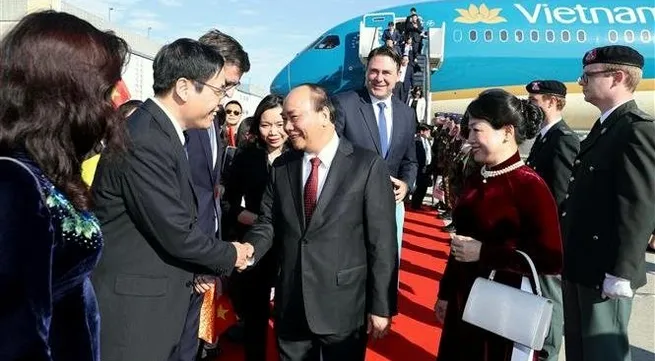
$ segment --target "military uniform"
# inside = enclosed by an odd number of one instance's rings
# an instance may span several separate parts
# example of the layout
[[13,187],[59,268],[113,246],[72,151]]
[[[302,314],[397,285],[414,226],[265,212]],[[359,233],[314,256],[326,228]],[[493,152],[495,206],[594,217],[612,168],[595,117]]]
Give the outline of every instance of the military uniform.
[[[565,121],[561,119],[547,129],[542,129],[535,140],[525,163],[538,173],[548,186],[559,208],[566,197],[569,180],[573,167],[574,160],[580,148],[580,141],[576,133],[572,131]],[[540,361],[557,361],[562,343],[564,322],[563,311],[562,288],[560,275],[540,275],[540,280],[543,296],[553,301],[553,311],[550,328],[542,350],[538,352]],[[544,94],[564,98],[566,94],[566,86],[561,82],[554,80],[535,80],[526,85],[526,90],[531,94]]]
[[[629,281],[633,290],[646,284],[644,250],[650,235],[655,227],[655,122],[653,117],[640,110],[633,99],[615,108],[604,121],[597,121],[584,141],[576,158],[567,193],[560,210],[560,216],[564,245],[564,302],[566,349],[567,359],[579,361],[616,360],[631,360],[627,328],[633,299],[627,297],[607,299],[601,296],[606,278],[618,277]],[[620,64],[643,67],[643,57],[632,49],[624,46],[611,46],[592,50],[586,54],[583,62],[585,66],[593,63]]]

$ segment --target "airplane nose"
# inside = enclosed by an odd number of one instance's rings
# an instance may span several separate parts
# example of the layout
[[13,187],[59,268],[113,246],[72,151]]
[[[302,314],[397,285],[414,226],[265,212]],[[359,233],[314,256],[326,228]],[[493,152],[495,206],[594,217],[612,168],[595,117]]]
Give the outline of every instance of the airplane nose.
[[290,77],[290,65],[288,64],[281,70],[273,80],[270,87],[271,94],[285,95],[290,92],[290,85],[289,81]]

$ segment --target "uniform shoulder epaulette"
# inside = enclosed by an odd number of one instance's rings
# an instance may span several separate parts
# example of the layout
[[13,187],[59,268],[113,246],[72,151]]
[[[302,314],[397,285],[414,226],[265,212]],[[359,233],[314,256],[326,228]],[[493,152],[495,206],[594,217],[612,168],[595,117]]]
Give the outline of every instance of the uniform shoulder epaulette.
[[564,135],[574,135],[575,133],[571,130],[569,129],[559,128],[559,131]]
[[655,121],[655,117],[654,116],[645,112],[640,109],[636,108],[629,111],[629,113],[630,113],[640,119],[637,120],[644,121]]

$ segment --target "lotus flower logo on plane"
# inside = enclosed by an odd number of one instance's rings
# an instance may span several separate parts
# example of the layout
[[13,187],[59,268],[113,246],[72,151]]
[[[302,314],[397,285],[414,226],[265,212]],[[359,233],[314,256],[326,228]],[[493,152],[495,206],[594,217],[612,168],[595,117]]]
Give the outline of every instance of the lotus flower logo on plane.
[[508,21],[503,17],[499,16],[502,9],[498,8],[490,9],[484,4],[481,4],[478,8],[475,4],[471,4],[468,9],[454,9],[461,15],[454,20],[456,22],[470,24],[482,23],[489,24],[495,24]]

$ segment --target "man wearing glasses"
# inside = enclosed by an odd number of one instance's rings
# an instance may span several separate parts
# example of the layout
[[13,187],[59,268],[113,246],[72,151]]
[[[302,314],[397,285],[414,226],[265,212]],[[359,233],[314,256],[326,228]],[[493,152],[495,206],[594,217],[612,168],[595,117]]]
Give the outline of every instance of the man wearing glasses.
[[125,153],[115,157],[101,157],[92,191],[96,205],[94,210],[99,220],[106,244],[92,280],[97,296],[102,323],[100,359],[115,361],[153,361],[172,360],[181,343],[180,339],[188,311],[195,274],[229,275],[235,266],[242,267],[252,254],[248,247],[235,243],[222,242],[200,225],[197,195],[191,179],[188,143],[190,129],[207,129],[211,125],[222,96],[214,89],[225,89],[226,77],[223,59],[214,48],[191,39],[179,39],[161,48],[153,62],[154,96],[146,101],[126,120],[130,140]]
[[630,347],[627,332],[634,291],[646,284],[644,252],[650,235],[655,227],[655,119],[639,109],[633,98],[633,94],[642,77],[645,58],[635,50],[626,46],[607,46],[590,50],[583,58],[583,73],[579,80],[586,101],[597,107],[601,113],[581,147],[575,160],[566,195],[560,209],[564,246],[563,294],[564,298],[566,360],[588,361],[605,360],[631,360]]
[[[191,176],[198,206],[198,223],[202,231],[219,241],[221,240],[221,218],[220,195],[217,190],[221,177],[221,167],[225,147],[221,138],[218,117],[214,117],[206,129],[196,129],[187,131],[189,138],[187,147],[188,151]],[[204,275],[196,274],[194,278],[194,291],[190,296],[190,303],[179,347],[176,351],[177,355],[171,358],[177,361],[194,361],[199,352],[200,359],[214,359],[219,351],[218,345],[204,344],[198,337],[200,310],[204,297],[213,297],[205,292],[213,285],[220,284],[220,280],[214,275]],[[225,86],[215,86],[207,82],[203,83],[221,99],[225,97],[232,97],[243,75],[251,69],[248,55],[237,41],[230,36],[214,29],[209,31],[199,39],[200,43],[210,46],[218,52],[224,60],[223,72],[225,76]]]

